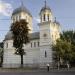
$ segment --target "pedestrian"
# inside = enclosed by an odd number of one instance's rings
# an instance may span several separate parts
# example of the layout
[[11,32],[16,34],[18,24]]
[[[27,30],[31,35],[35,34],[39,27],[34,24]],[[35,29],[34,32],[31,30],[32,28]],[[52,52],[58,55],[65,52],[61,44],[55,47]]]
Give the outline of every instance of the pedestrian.
[[49,66],[51,65],[47,64],[47,70],[49,73]]
[[67,64],[67,69],[68,71],[70,66],[68,62]]

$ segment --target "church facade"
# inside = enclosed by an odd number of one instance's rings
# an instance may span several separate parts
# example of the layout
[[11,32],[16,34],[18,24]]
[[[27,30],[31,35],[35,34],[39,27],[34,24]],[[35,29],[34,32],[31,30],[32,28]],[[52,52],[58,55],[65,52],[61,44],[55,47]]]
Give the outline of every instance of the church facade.
[[[29,67],[44,67],[47,65],[45,64],[50,64],[51,67],[52,65],[54,61],[53,62],[53,57],[52,44],[55,44],[57,39],[60,38],[60,26],[59,22],[58,22],[55,20],[54,19],[52,12],[50,8],[50,6],[49,8],[46,4],[46,2],[44,6],[41,10],[39,14],[40,14],[40,23],[38,23],[39,28],[39,32],[34,32],[33,34],[32,21],[32,16],[28,9],[25,7],[23,5],[13,11],[11,18],[11,22],[13,23],[13,22],[21,20],[19,19],[24,19],[28,22],[28,26],[30,30],[29,34],[30,38],[30,42],[23,47],[25,54],[23,57],[24,60],[23,60],[25,68],[26,66]],[[4,42],[4,48],[3,63],[3,67],[8,68],[20,67],[20,63],[21,61],[20,56],[15,54],[15,48],[13,46],[13,39],[12,35],[13,36],[11,31],[9,31],[5,37]]]

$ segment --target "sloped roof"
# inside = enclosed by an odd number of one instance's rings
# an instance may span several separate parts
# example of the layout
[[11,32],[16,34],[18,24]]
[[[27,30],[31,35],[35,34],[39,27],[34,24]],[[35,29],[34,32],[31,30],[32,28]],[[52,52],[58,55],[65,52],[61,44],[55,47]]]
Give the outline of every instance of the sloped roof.
[[40,13],[41,15],[41,12],[46,12],[44,11],[49,10],[51,13],[51,10],[49,6],[44,7],[46,6],[44,6],[41,10]]
[[[30,40],[39,39],[40,35],[39,36],[39,32],[37,32],[29,34],[29,36]],[[4,41],[5,40],[13,40],[13,35],[11,31],[9,31],[5,37]]]

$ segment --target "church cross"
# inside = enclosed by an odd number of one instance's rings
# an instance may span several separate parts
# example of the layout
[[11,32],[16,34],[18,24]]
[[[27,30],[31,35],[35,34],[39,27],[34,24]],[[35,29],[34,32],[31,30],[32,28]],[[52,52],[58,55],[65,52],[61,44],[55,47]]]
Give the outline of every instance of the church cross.
[[45,1],[45,9],[47,4],[46,0]]
[[20,0],[22,8],[24,6],[23,1],[24,0]]

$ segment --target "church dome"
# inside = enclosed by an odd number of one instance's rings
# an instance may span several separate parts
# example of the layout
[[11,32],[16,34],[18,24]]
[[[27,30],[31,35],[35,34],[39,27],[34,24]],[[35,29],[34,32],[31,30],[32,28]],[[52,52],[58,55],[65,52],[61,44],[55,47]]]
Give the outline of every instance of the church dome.
[[45,8],[45,6],[41,9],[40,13],[43,12],[45,12],[47,9],[50,13],[51,11],[50,7],[46,6]]
[[44,8],[43,6],[40,12],[40,14],[43,12],[49,11],[50,14],[51,10],[49,6],[47,4],[45,0],[45,3]]
[[39,15],[40,15],[40,22],[48,22],[46,21],[50,22],[48,21],[53,21],[53,15],[49,6],[48,7],[45,0],[45,4],[43,8],[42,6],[42,10],[41,8]]
[[60,25],[60,23],[56,20],[56,16],[55,19],[54,24]]
[[14,10],[12,14],[13,15],[14,15],[23,11],[24,12],[25,12],[31,16],[32,16],[30,12],[26,7],[22,6],[20,6],[20,7]]

